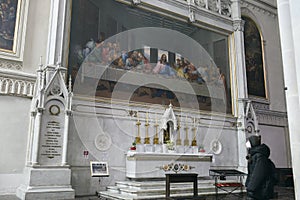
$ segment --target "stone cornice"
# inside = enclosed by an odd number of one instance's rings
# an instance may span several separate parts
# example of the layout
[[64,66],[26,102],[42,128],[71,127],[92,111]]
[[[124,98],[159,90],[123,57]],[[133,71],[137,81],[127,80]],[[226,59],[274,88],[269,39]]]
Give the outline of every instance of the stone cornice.
[[[183,0],[172,0],[174,1],[166,0],[159,0],[159,1],[164,3],[175,7],[179,9],[186,10],[186,14],[188,14],[189,8],[193,11],[195,15],[195,19],[196,23],[194,23],[194,24],[204,28],[216,31],[217,29],[219,30],[223,30],[220,32],[224,33],[224,30],[228,30],[226,31],[230,32],[232,31],[232,18],[226,15],[219,14],[218,12],[214,12],[210,10],[196,5],[197,4],[192,4],[189,6],[187,2]],[[205,23],[205,26],[201,25]]]
[[248,8],[250,10],[254,10],[270,16],[272,17],[276,17],[277,15],[277,8],[274,6],[262,1],[252,0],[242,0],[241,3],[241,7]]
[[[140,4],[135,6],[152,12],[161,14],[178,20],[187,22],[189,18],[190,11],[193,11],[195,19],[194,25],[200,27],[222,33],[226,32],[231,33],[232,31],[232,18],[226,15],[215,12],[197,5],[193,3],[193,4],[188,5],[187,1],[183,0],[159,0],[155,1],[151,0],[142,0]],[[115,0],[128,5],[132,5],[132,1],[128,0]]]
[[258,119],[260,125],[269,125],[274,126],[287,127],[288,125],[287,117],[287,113],[285,112],[262,110],[256,110],[256,112]]

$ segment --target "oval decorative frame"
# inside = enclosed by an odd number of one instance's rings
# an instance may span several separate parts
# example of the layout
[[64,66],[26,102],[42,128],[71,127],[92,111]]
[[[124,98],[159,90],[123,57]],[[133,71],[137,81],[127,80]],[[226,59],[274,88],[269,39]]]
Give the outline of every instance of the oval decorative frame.
[[218,140],[213,140],[210,145],[210,148],[213,153],[217,155],[221,153],[222,151],[222,143]]
[[102,134],[98,134],[95,138],[95,145],[97,149],[101,151],[105,151],[109,149],[110,148],[112,143],[111,138],[108,134],[104,133],[100,133]]

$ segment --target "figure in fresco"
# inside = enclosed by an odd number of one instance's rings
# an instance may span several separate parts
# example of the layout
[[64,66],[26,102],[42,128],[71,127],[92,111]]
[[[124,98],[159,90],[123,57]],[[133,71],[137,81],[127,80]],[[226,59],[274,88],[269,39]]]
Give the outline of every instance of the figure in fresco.
[[166,54],[162,54],[160,60],[158,61],[156,66],[154,67],[153,72],[154,74],[158,74],[165,75],[172,77],[175,77],[176,74],[174,69],[172,69],[172,68],[169,63],[168,63]]
[[177,58],[176,61],[176,63],[174,65],[174,69],[176,70],[176,74],[178,78],[184,79],[188,78],[187,74],[185,73],[183,63],[181,59]]
[[167,58],[166,54],[162,54],[160,60],[158,61],[156,66],[154,67],[153,72],[155,74],[161,73],[159,72],[162,71],[164,68],[167,62]]

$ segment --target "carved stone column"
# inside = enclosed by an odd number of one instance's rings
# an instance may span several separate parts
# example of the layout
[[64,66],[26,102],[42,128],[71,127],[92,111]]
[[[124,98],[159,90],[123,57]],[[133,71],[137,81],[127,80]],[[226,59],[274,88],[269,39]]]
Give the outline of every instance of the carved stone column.
[[240,0],[232,0],[232,5],[233,30],[231,46],[231,54],[232,62],[233,70],[232,68],[233,86],[233,100],[234,98],[233,104],[234,108],[233,111],[235,116],[238,117],[237,124],[237,133],[239,156],[238,164],[241,170],[245,171],[247,166],[247,162],[245,158],[247,154],[246,146],[245,145],[246,141],[245,126],[245,119],[244,112],[245,108],[244,99],[248,99],[247,88],[246,69],[245,62],[244,39],[244,22],[241,18],[241,9]]

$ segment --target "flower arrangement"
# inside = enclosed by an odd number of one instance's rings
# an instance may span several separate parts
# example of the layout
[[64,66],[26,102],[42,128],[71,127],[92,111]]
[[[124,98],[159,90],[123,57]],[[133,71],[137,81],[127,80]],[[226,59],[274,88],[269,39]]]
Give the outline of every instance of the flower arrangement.
[[204,145],[200,145],[199,148],[199,152],[204,153],[205,152]]
[[135,140],[132,144],[132,147],[131,145],[130,150],[135,151],[136,149],[136,144]]

